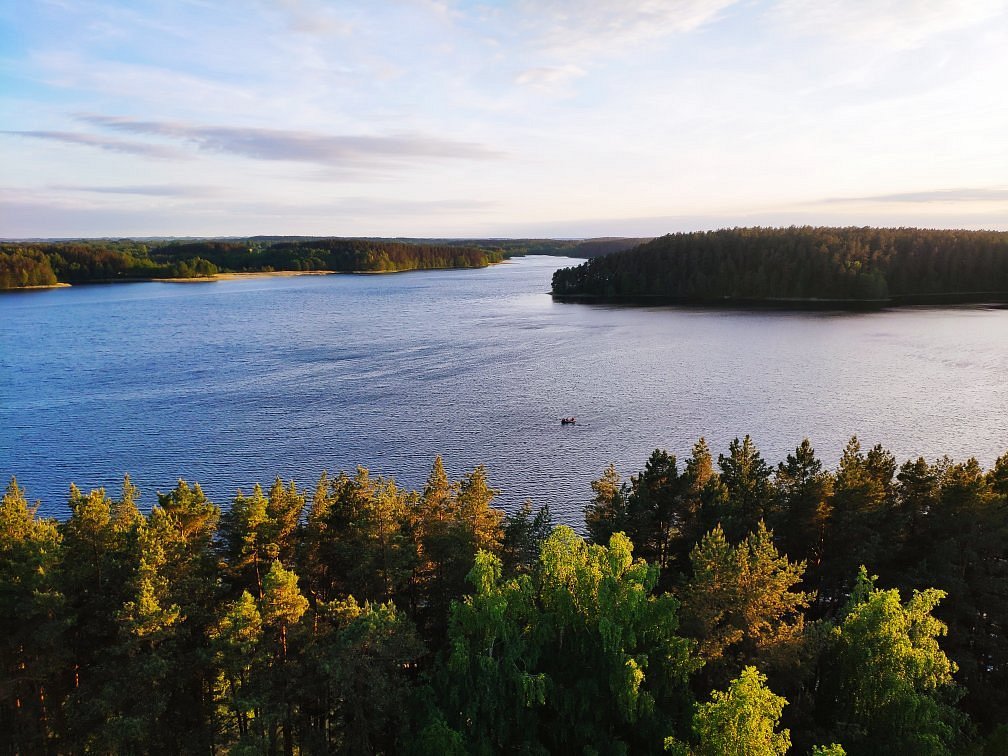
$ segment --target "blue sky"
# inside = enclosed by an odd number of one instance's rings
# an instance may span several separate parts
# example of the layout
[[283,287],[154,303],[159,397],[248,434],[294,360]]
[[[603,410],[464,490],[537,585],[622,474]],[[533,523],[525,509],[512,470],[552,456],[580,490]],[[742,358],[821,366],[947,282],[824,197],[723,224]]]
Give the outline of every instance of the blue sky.
[[410,236],[563,236],[642,235],[737,225],[850,224],[1008,229],[1008,4],[1000,0],[633,0],[445,1],[202,0],[11,0],[0,8],[0,237],[295,234]]

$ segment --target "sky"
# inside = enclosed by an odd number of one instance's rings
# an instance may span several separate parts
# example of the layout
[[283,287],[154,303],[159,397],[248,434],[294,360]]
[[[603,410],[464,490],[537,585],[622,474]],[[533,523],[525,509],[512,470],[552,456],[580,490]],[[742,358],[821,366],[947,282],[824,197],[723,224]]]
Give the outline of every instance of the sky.
[[1008,2],[1001,0],[392,0],[8,0],[0,5],[0,237],[312,235],[451,237],[551,237],[645,236],[732,226],[813,224],[1008,229]]

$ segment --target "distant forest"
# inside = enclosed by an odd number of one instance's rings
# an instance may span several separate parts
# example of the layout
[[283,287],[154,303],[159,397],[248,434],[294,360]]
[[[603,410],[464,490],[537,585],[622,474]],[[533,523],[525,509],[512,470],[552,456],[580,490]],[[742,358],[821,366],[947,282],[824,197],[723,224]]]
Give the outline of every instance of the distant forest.
[[78,283],[156,278],[190,278],[211,276],[219,272],[251,272],[325,270],[344,272],[381,272],[436,268],[481,267],[504,259],[500,251],[469,246],[436,245],[350,239],[307,239],[294,241],[214,240],[147,242],[132,240],[92,240],[0,244],[0,288],[52,284],[56,282]]
[[628,248],[646,240],[634,239],[554,240],[517,239],[455,240],[318,238],[305,237],[253,237],[248,239],[164,240],[108,239],[0,243],[0,289],[72,283],[105,282],[159,278],[200,278],[226,272],[312,271],[359,272],[388,272],[409,270],[483,267],[516,255],[542,254],[590,257]]
[[1008,232],[916,229],[912,228],[853,228],[792,227],[788,228],[744,228],[667,235],[632,249],[589,261],[577,267],[557,271],[553,278],[553,294],[559,297],[716,304],[721,303],[813,303],[820,300],[881,305],[939,302],[1008,301]]
[[147,507],[127,477],[118,496],[71,487],[65,520],[43,519],[13,479],[0,503],[0,753],[415,754],[676,754],[683,755],[1008,754],[1008,453],[986,471],[974,460],[898,461],[880,445],[866,450],[853,437],[834,470],[826,469],[807,440],[774,467],[747,436],[715,458],[702,438],[684,460],[656,449],[642,471],[626,480],[610,465],[585,493],[585,538],[530,505],[508,515],[492,506],[496,495],[482,466],[453,481],[437,458],[422,491],[407,491],[366,471],[322,477],[312,491],[282,481],[238,493],[224,510],[183,480]]

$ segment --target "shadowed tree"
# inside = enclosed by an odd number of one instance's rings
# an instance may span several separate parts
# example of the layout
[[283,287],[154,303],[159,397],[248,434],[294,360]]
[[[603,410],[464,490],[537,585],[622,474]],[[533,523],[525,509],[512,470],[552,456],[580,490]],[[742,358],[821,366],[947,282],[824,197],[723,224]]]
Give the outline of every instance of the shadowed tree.
[[60,718],[59,706],[62,695],[58,672],[65,661],[61,640],[63,629],[63,598],[57,587],[57,572],[62,555],[60,534],[54,522],[36,517],[37,507],[29,507],[24,491],[12,476],[0,503],[0,732],[6,733],[1,742],[12,753],[48,753],[50,731],[60,726],[51,720]]
[[590,541],[594,543],[605,544],[615,532],[624,532],[628,526],[628,488],[622,481],[613,464],[609,464],[600,478],[590,484],[595,495],[585,509],[585,519]]
[[771,468],[763,459],[750,437],[746,435],[741,443],[737,437],[729,444],[729,456],[719,455],[718,465],[721,469],[720,478],[728,493],[722,513],[721,524],[729,538],[738,540],[755,528],[758,522],[766,518],[772,505]]
[[813,574],[821,563],[823,554],[823,540],[829,515],[828,501],[832,491],[830,478],[807,438],[792,453],[788,455],[785,462],[779,463],[775,475],[775,486],[777,497],[776,511],[771,520],[774,526],[774,531],[785,552],[794,560],[805,560]]
[[553,518],[548,504],[542,506],[533,514],[531,502],[526,500],[518,512],[506,515],[504,520],[501,556],[505,575],[527,574],[533,571],[538,563],[538,558],[543,544],[554,528]]

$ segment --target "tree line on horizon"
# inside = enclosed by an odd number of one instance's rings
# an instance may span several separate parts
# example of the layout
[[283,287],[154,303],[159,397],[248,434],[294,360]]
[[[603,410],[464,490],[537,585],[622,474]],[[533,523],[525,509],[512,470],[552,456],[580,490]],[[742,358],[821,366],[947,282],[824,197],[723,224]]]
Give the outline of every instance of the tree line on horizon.
[[340,272],[387,272],[422,269],[482,267],[505,259],[500,251],[468,245],[424,244],[376,240],[329,238],[267,241],[243,239],[180,241],[94,240],[0,243],[0,289],[68,283],[106,282],[152,278],[194,278],[212,276],[220,272],[255,272],[324,270]]
[[196,278],[212,276],[221,272],[323,271],[348,272],[390,272],[410,270],[483,267],[517,255],[533,254],[564,255],[587,258],[633,247],[645,239],[608,238],[583,240],[517,239],[382,239],[323,237],[252,237],[245,239],[159,240],[121,239],[89,239],[58,241],[0,242],[0,290],[65,283],[109,282],[155,278]]
[[844,302],[897,303],[1008,300],[1008,232],[856,227],[841,228],[804,226],[784,228],[737,228],[714,231],[670,234],[632,249],[593,259],[578,266],[557,271],[552,279],[554,296],[704,303],[823,300]]
[[0,503],[0,748],[7,753],[134,753],[681,754],[1001,754],[1008,742],[1008,452],[985,471],[975,459],[897,462],[880,444],[865,451],[853,437],[834,470],[826,470],[807,439],[774,468],[746,436],[715,459],[702,438],[683,462],[656,449],[641,472],[624,480],[611,464],[593,484],[581,535],[529,503],[510,515],[493,507],[495,492],[482,465],[453,482],[437,457],[422,491],[408,491],[365,470],[321,477],[312,491],[282,480],[237,494],[225,511],[184,480],[146,509],[127,475],[120,496],[70,487],[66,519],[42,519],[13,478]]

